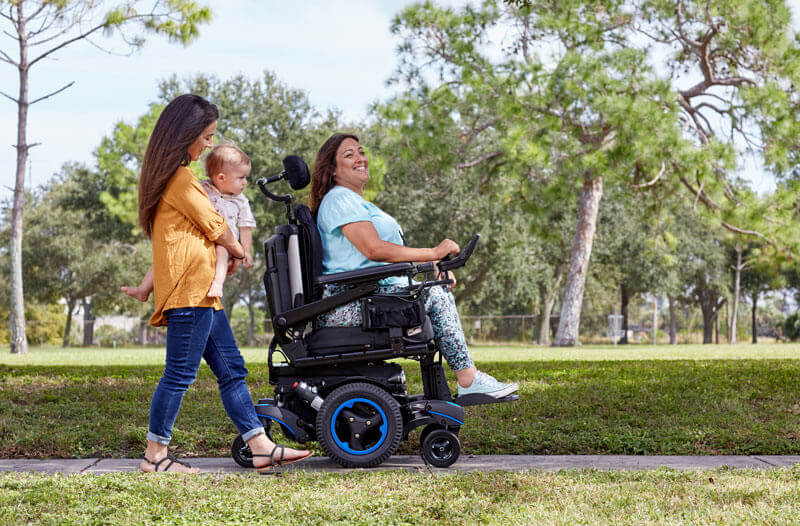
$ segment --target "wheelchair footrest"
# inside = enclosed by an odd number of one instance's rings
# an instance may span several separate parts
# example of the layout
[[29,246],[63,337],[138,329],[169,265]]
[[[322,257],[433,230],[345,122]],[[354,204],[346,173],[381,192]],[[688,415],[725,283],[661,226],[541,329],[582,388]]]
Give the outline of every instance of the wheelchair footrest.
[[462,406],[469,406],[510,402],[520,399],[518,394],[512,394],[501,398],[497,398],[484,394],[468,394],[455,398],[453,402]]

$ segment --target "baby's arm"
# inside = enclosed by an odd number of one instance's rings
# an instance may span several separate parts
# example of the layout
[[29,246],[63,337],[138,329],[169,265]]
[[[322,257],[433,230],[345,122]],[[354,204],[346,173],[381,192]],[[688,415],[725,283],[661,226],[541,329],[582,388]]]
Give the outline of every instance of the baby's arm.
[[145,275],[139,286],[135,287],[124,286],[120,289],[130,296],[142,302],[146,302],[149,298],[150,294],[153,290],[154,286],[153,267],[151,266]]
[[243,268],[249,268],[253,265],[252,246],[252,227],[240,227],[240,242],[244,250],[244,256],[245,258],[243,264]]
[[215,245],[216,260],[215,269],[215,274],[207,295],[209,297],[222,297],[224,284],[228,266],[228,252],[222,245]]

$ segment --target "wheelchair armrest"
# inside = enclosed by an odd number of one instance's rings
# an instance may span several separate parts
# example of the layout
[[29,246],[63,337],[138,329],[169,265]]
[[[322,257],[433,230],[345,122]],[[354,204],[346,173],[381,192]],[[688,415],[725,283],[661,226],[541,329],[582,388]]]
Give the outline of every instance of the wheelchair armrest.
[[378,286],[377,282],[360,285],[346,290],[339,294],[327,297],[299,307],[284,312],[274,317],[272,322],[277,326],[283,328],[289,328],[312,319],[334,308],[345,304],[374,292]]
[[392,276],[413,274],[417,273],[416,268],[413,263],[395,263],[351,271],[331,274],[323,274],[317,278],[317,283],[321,285],[330,284],[342,284],[372,281],[376,282],[382,279]]

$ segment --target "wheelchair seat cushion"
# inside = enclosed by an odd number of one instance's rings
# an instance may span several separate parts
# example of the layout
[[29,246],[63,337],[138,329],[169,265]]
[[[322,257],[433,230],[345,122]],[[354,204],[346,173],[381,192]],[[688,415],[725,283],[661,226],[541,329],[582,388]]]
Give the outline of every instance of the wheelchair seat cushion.
[[[360,327],[326,327],[314,330],[306,338],[309,353],[318,355],[333,354],[363,350],[371,350],[392,347],[388,330],[375,330],[365,331]],[[402,339],[405,345],[418,345],[426,343],[433,339],[433,330],[430,319],[426,316],[421,326],[404,330]]]

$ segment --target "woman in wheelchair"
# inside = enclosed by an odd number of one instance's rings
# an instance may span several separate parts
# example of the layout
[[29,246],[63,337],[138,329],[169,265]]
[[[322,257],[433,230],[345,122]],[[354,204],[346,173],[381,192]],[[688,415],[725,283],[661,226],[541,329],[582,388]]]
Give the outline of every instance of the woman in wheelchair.
[[[455,242],[445,238],[438,246],[431,248],[414,248],[405,246],[402,229],[394,218],[363,198],[363,190],[369,178],[369,161],[356,135],[336,133],[321,146],[313,166],[310,209],[316,217],[322,243],[322,262],[324,274],[357,270],[395,262],[433,262],[460,251]],[[432,322],[436,344],[455,375],[458,383],[458,395],[482,394],[502,399],[518,390],[517,383],[502,383],[475,367],[468,349],[452,293],[439,285],[422,290],[425,309]],[[358,300],[332,310],[318,317],[316,327],[359,327],[362,323],[362,315]],[[408,288],[408,279],[398,276],[381,280],[379,293],[397,292]],[[323,297],[335,295],[342,291],[338,285],[325,285]]]

